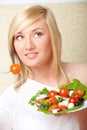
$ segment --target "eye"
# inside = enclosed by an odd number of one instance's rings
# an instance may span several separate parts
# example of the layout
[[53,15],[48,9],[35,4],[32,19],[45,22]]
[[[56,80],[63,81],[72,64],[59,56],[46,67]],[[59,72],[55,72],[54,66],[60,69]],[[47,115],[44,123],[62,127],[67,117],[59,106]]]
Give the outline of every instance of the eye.
[[42,33],[41,32],[37,32],[34,34],[34,38],[38,38],[42,36]]
[[23,36],[21,35],[19,35],[17,36],[16,37],[17,40],[22,40],[23,38]]

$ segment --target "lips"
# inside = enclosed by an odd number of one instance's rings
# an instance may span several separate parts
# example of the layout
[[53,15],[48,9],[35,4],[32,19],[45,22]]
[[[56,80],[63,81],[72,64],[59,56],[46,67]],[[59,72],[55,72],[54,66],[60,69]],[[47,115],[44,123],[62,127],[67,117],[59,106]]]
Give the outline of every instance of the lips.
[[31,52],[33,53],[28,53],[24,55],[29,59],[32,59],[36,57],[38,53],[36,52]]

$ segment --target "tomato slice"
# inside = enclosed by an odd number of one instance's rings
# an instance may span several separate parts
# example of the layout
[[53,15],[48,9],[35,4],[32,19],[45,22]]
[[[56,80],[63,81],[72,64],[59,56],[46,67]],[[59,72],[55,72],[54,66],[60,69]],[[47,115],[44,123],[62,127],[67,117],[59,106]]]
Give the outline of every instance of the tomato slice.
[[64,87],[60,88],[60,90],[59,95],[63,97],[68,97],[69,93],[69,91],[67,87]]
[[10,71],[14,74],[18,74],[20,71],[20,66],[17,64],[12,64],[10,67]]
[[58,95],[58,92],[54,90],[52,90],[48,92],[47,97],[50,98],[54,97],[54,96]]
[[71,97],[75,97],[79,99],[82,97],[79,92],[78,94],[78,91],[74,91],[71,95]]
[[66,110],[68,108],[64,105],[58,105],[58,112],[64,110]]
[[84,95],[84,90],[81,88],[77,88],[79,89],[75,90],[75,92],[79,93],[81,97]]
[[72,96],[69,98],[69,103],[74,103],[74,104],[80,100],[76,97]]

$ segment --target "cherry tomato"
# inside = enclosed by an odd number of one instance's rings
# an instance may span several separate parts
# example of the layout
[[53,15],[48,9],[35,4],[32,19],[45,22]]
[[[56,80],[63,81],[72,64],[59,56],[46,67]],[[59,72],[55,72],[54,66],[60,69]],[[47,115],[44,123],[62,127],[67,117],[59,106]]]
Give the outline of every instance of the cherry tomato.
[[58,92],[54,90],[52,90],[48,92],[47,97],[50,98],[54,97],[54,96],[58,95]]
[[50,99],[52,105],[53,104],[58,104],[58,101],[56,97],[55,96]]
[[84,90],[81,88],[76,89],[78,90],[74,90],[79,93],[81,97],[84,95]]
[[60,88],[60,90],[59,95],[63,97],[68,97],[69,93],[69,91],[67,87],[64,87]]
[[75,90],[71,95],[71,97],[75,97],[79,99],[81,98],[81,96],[78,92],[78,91]]
[[76,101],[77,103],[79,99],[78,98],[73,96],[72,98],[72,95],[69,99],[69,103],[74,103],[75,105]]
[[10,67],[10,71],[14,74],[18,74],[20,71],[20,66],[17,64],[12,64]]
[[53,112],[51,111],[58,108],[58,104],[54,104],[52,105],[48,108],[49,113],[50,112]]
[[64,105],[58,105],[58,112],[64,110],[66,110],[68,108]]

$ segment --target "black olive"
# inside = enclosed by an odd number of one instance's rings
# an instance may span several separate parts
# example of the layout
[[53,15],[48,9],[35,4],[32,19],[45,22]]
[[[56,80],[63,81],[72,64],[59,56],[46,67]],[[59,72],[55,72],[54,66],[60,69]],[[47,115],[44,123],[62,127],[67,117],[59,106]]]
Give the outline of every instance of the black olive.
[[82,104],[80,101],[79,101],[75,103],[75,106],[78,106]]
[[84,102],[84,98],[80,98],[79,101]]
[[79,101],[78,100],[75,104],[75,106],[79,106],[80,105],[84,102],[84,98],[80,98]]

